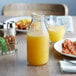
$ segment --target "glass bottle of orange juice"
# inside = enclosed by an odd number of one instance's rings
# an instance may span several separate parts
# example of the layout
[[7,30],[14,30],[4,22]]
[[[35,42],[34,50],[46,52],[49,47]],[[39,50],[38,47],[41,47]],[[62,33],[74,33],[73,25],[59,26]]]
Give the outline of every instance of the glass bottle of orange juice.
[[33,65],[42,65],[47,63],[49,58],[49,37],[48,32],[45,26],[44,21],[44,15],[33,13],[32,16],[32,25],[31,23],[30,28],[27,34],[27,58],[28,64]]

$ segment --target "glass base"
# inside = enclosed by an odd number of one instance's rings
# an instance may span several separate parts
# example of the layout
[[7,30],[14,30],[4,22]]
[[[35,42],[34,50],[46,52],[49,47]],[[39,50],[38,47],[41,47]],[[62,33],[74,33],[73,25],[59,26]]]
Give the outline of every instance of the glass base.
[[26,63],[30,66],[42,66],[47,64],[48,62],[42,64],[38,64]]

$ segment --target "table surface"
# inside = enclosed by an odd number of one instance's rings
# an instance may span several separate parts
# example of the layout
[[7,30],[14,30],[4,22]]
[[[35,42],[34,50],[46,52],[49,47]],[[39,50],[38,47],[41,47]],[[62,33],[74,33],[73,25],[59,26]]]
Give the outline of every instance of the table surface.
[[[0,56],[0,76],[76,76],[76,74],[66,74],[61,72],[59,65],[59,60],[61,60],[65,58],[66,59],[72,59],[76,60],[76,58],[72,58],[65,56],[62,55],[57,52],[56,51],[50,44],[50,48],[51,47],[49,51],[50,51],[50,56],[48,64],[41,66],[33,66],[27,65],[26,54],[26,50],[27,52],[26,47],[26,34],[24,33],[19,33],[16,35],[16,39],[18,42],[18,52],[17,53],[12,55]],[[68,37],[72,38],[70,37],[73,37],[75,38],[76,37],[76,33],[74,32],[75,33],[70,33],[65,35],[66,39]],[[2,22],[12,17],[7,17],[1,16],[0,18],[0,22]],[[73,17],[74,29],[76,32],[76,25],[75,27],[76,23],[76,18],[74,15]]]

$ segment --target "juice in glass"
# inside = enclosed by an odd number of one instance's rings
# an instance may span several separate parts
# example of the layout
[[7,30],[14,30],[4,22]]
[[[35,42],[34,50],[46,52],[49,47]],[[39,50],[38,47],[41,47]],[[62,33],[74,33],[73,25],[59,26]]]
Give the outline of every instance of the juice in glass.
[[36,31],[38,32],[34,32],[28,33],[27,38],[27,60],[29,64],[34,65],[41,65],[47,63],[49,58],[49,38],[48,34],[45,33],[45,34],[40,31]]
[[52,26],[49,28],[48,29],[50,40],[50,41],[55,42],[56,42],[64,38],[65,32],[65,27],[63,26]]

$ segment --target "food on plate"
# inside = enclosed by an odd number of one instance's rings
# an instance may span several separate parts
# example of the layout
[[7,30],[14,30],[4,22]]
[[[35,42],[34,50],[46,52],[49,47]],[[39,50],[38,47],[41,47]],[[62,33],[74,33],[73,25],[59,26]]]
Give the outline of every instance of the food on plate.
[[62,53],[67,54],[71,54],[76,56],[76,41],[74,41],[74,42],[68,39],[66,39],[62,44]]
[[16,27],[16,29],[19,29],[24,30],[28,29],[31,22],[31,19],[29,18],[25,19],[22,19],[16,22],[15,21]]

